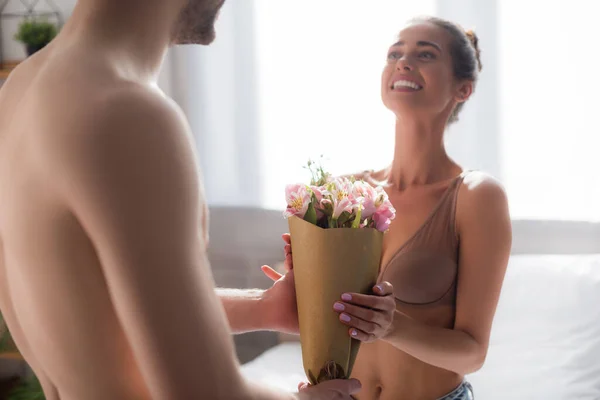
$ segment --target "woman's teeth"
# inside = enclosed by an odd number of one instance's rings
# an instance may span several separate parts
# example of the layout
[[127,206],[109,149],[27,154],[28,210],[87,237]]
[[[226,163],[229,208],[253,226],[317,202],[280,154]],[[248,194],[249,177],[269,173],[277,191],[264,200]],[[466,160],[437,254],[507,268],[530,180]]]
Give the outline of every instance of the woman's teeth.
[[419,90],[423,87],[413,82],[405,80],[400,80],[393,83],[393,89],[397,89],[401,87],[406,87],[411,88],[417,90]]

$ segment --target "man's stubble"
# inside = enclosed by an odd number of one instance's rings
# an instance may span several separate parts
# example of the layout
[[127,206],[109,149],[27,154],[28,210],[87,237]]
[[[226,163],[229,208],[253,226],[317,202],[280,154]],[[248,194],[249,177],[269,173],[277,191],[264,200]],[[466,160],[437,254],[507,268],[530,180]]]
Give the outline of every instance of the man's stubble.
[[208,45],[215,39],[215,24],[222,6],[225,0],[189,0],[181,11],[173,30],[173,44],[197,44]]

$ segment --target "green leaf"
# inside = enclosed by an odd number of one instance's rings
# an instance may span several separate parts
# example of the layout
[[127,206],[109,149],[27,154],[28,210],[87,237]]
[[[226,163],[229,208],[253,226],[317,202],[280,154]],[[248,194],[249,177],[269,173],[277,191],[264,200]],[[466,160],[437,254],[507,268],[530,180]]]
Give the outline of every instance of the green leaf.
[[361,217],[362,213],[362,209],[359,207],[356,213],[355,219],[354,220],[352,224],[352,228],[359,228],[360,226]]
[[304,220],[312,224],[316,225],[317,223],[317,218],[316,211],[312,202],[309,204],[308,208],[304,217]]
[[339,217],[337,221],[338,226],[343,226],[350,218],[351,214],[348,212],[344,211]]
[[334,218],[330,218],[330,228],[337,228],[338,226],[338,220]]

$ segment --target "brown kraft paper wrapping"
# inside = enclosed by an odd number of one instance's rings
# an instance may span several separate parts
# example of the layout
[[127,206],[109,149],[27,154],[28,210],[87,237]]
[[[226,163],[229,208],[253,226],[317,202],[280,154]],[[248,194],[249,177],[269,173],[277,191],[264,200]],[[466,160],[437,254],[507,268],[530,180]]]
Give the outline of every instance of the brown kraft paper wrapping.
[[329,379],[349,378],[361,343],[349,335],[349,327],[340,322],[338,313],[333,310],[334,303],[341,300],[342,293],[357,293],[370,294],[377,279],[382,249],[383,233],[373,228],[336,228],[324,229],[294,216],[288,219],[291,239],[303,364],[305,372],[311,384],[316,384]]

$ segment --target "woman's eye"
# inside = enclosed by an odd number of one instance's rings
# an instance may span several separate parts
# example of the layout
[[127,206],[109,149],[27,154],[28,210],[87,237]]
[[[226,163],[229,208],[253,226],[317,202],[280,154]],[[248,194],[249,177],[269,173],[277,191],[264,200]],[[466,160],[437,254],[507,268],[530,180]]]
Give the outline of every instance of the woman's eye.
[[388,55],[388,60],[396,60],[400,58],[401,57],[400,53],[396,52],[390,52]]
[[423,52],[418,55],[422,58],[429,59],[434,59],[435,57],[435,55],[433,53],[429,52]]

